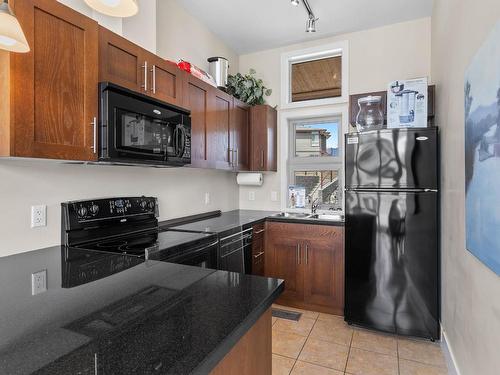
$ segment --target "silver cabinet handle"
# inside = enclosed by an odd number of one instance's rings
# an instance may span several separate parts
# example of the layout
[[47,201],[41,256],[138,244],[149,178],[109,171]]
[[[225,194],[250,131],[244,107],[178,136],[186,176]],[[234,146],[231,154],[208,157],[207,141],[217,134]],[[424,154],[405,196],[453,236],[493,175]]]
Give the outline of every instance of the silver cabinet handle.
[[236,164],[235,166],[238,170],[239,166],[239,156],[238,149],[235,149],[236,157]]
[[228,160],[229,166],[232,166],[232,160],[233,152],[231,148],[228,148],[228,156],[229,162]]
[[260,229],[262,230],[259,230],[255,232],[254,231],[254,235],[259,234],[265,232],[265,229]]
[[92,120],[91,124],[93,127],[93,145],[91,146],[91,150],[92,148],[94,154],[97,153],[97,118],[95,117],[93,117],[93,122]]
[[255,260],[256,259],[262,256],[263,254],[264,256],[264,252],[259,252],[258,254],[254,255]]
[[148,64],[146,60],[144,63],[145,64],[140,67],[144,69],[144,84],[142,85],[140,86],[142,87],[146,93],[148,90],[147,86],[148,72]]
[[301,244],[297,243],[296,253],[297,263],[299,266],[300,264],[300,245]]
[[97,353],[95,353],[94,356],[94,369],[95,375],[98,375],[98,360]]
[[261,153],[261,167],[263,170],[264,166],[264,151],[262,148]]
[[307,266],[308,262],[308,253],[309,247],[308,249],[308,244],[306,244],[305,247],[305,263]]
[[156,94],[156,65],[152,65],[151,74],[152,72],[152,86],[151,91],[154,93],[152,94]]

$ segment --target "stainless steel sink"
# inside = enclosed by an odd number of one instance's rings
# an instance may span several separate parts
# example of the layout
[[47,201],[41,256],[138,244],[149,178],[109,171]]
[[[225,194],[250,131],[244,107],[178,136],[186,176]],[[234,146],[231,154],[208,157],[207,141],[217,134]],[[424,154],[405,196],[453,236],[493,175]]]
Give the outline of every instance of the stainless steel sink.
[[303,213],[285,212],[281,212],[281,213],[272,216],[275,216],[273,217],[287,218],[294,219],[292,218],[299,219],[309,218],[311,214]]
[[314,219],[323,220],[338,221],[342,221],[344,220],[344,216],[340,214],[312,214],[314,215],[309,215],[309,218]]
[[293,219],[304,219],[319,220],[338,221],[342,221],[344,220],[344,216],[340,214],[310,214],[306,213],[286,212],[282,212],[273,216],[275,217]]

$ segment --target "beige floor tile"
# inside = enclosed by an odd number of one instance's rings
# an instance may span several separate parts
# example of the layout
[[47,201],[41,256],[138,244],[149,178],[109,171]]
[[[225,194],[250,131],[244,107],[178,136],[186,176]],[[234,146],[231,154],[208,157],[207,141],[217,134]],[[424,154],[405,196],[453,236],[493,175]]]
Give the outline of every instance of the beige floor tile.
[[399,363],[400,375],[447,375],[448,373],[447,369],[442,367],[433,366],[417,362],[401,359],[400,359]]
[[344,322],[344,320],[343,316],[328,314],[323,313],[319,313],[318,320],[325,321],[333,321],[340,322],[338,321]]
[[273,354],[272,357],[272,375],[289,375],[291,370],[295,363],[295,360],[290,358],[285,357],[278,355]]
[[272,353],[296,359],[298,356],[307,338],[293,333],[276,330],[277,329],[273,328],[272,333]]
[[425,341],[402,338],[398,338],[398,352],[400,358],[411,360],[435,366],[446,367],[446,364],[439,344]]
[[309,363],[301,361],[297,361],[291,373],[293,375],[343,375],[343,372]]
[[299,356],[299,360],[311,363],[341,371],[344,371],[349,351],[349,347],[325,341],[314,339],[310,337],[307,341]]
[[316,320],[312,319],[301,317],[299,321],[296,321],[284,319],[278,319],[274,327],[274,328],[278,330],[290,332],[303,336],[308,336],[312,329]]
[[311,319],[317,319],[319,314],[320,313],[312,311],[306,310],[304,310],[296,308],[280,305],[273,304],[272,307],[273,308],[284,310],[293,311],[302,313],[302,317],[308,318]]
[[338,344],[349,346],[351,342],[352,335],[354,330],[342,321],[337,321],[331,320],[327,321],[323,320],[317,320],[311,332],[310,337],[313,338],[331,342]]
[[388,355],[397,356],[397,339],[395,336],[381,333],[368,331],[364,330],[354,330],[352,341],[352,347],[366,350]]
[[398,359],[395,357],[359,349],[355,348],[351,348],[347,364],[346,373],[357,375],[398,375]]

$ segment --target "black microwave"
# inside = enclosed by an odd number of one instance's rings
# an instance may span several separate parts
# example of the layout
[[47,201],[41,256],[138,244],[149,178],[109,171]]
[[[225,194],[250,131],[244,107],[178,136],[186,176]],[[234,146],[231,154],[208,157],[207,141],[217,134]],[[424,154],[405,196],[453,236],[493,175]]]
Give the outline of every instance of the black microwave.
[[191,163],[191,125],[190,112],[186,110],[154,99],[111,83],[104,82],[99,84],[100,100],[99,145],[99,161],[123,164],[145,164],[159,166],[181,166]]

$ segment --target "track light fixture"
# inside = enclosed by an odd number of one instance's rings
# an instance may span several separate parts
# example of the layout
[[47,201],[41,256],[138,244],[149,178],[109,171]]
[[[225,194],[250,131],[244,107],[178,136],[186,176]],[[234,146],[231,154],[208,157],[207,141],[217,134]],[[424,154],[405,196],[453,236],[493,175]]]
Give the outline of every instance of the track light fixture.
[[[302,0],[303,3],[306,10],[308,14],[308,18],[306,22],[306,32],[310,33],[315,32],[316,32],[316,23],[319,19],[320,18],[316,18],[308,2],[308,0]],[[297,6],[300,4],[300,0],[291,0],[291,4],[295,6]]]

